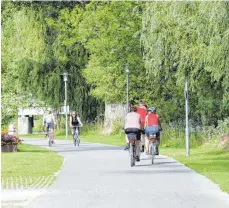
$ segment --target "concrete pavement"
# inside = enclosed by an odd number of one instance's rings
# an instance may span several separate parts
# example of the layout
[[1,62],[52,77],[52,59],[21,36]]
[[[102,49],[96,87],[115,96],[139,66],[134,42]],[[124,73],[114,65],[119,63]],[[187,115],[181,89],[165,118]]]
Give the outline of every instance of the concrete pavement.
[[[130,168],[129,154],[121,148],[113,146],[96,144],[84,143],[77,147],[73,146],[72,141],[57,141],[55,145],[50,148],[56,151],[65,158],[65,162],[54,184],[48,189],[28,204],[25,208],[74,208],[119,208],[126,207],[137,208],[141,207],[174,208],[229,208],[229,195],[221,191],[218,186],[203,176],[172,159],[164,156],[157,156],[155,160],[155,164],[151,165],[148,156],[143,154],[139,163],[134,167]],[[47,140],[29,139],[25,142],[36,145],[47,146]]]

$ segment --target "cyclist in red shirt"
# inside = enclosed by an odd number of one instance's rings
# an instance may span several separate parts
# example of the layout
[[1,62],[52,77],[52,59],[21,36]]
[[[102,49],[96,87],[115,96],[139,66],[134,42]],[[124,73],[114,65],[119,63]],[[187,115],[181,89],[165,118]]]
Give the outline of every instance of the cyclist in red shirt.
[[145,133],[144,129],[145,123],[145,119],[148,113],[147,110],[147,106],[144,102],[140,102],[139,105],[139,107],[137,107],[137,113],[140,114],[141,120],[141,127],[142,131],[141,138],[141,143],[142,147],[141,152],[144,152],[145,144]]
[[156,133],[157,140],[156,141],[156,155],[159,155],[159,151],[160,137],[160,131],[162,130],[159,116],[156,113],[156,107],[152,107],[148,109],[149,113],[146,117],[145,122],[145,132],[147,137],[146,148],[147,152],[145,153],[148,153],[148,146],[149,142],[148,141],[149,133],[152,131]]

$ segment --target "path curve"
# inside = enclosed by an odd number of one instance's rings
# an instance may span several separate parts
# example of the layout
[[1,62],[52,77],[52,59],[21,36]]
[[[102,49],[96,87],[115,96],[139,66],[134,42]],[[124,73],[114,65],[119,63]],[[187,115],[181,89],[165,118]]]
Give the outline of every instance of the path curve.
[[[28,204],[25,208],[48,208],[52,207],[59,208],[118,208],[128,207],[135,208],[143,207],[172,208],[229,208],[229,195],[221,191],[218,186],[205,177],[179,163],[175,160],[164,156],[158,156],[155,160],[155,164],[150,166],[150,161],[147,156],[141,155],[141,162],[136,164],[136,166],[131,168],[130,165],[128,152],[119,147],[99,144],[84,143],[77,147],[73,146],[72,141],[57,140],[55,145],[50,148],[57,152],[65,158],[65,162],[54,184],[42,195],[38,197]],[[26,143],[43,146],[47,147],[47,140],[30,139],[26,139]]]

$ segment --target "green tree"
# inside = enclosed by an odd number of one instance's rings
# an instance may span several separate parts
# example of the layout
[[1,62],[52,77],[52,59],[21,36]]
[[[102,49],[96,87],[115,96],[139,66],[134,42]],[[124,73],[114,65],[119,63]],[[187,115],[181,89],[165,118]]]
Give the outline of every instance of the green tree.
[[[188,72],[190,91],[190,110],[192,119],[208,125],[216,123],[218,119],[223,117],[228,116],[228,84],[228,72],[227,74],[229,60],[227,54],[229,48],[228,41],[228,3],[220,2],[211,3],[209,2],[149,2],[145,4],[143,19],[143,26],[141,39],[144,45],[144,55],[146,68],[152,79],[164,81],[157,86],[162,89],[157,91],[157,96],[163,95],[159,101],[161,106],[166,103],[167,98],[170,105],[166,105],[164,110],[169,113],[175,112],[176,116],[182,118],[184,102],[183,94],[184,80]],[[171,92],[171,96],[167,97],[169,92]]]
[[142,58],[142,52],[139,40],[139,31],[141,28],[141,12],[139,4],[132,2],[108,2],[102,3],[92,2],[86,6],[86,10],[83,15],[83,21],[80,22],[79,27],[79,34],[81,42],[85,45],[85,48],[90,52],[89,61],[84,71],[85,80],[93,86],[91,94],[96,97],[101,99],[106,102],[115,103],[125,102],[125,94],[126,78],[125,67],[128,66],[130,73],[130,98],[139,97],[144,97],[142,88],[145,84],[146,77],[144,65]]
[[[70,21],[75,25],[74,16],[67,16],[74,7],[78,8],[82,7],[77,2],[69,4],[54,2],[43,3],[33,2],[29,3],[25,2],[18,2],[10,3],[8,2],[4,4],[2,21],[3,29],[3,54],[2,71],[5,82],[3,87],[5,94],[9,94],[8,84],[13,80],[14,84],[12,87],[15,93],[15,97],[22,94],[43,101],[46,105],[58,108],[63,105],[64,99],[64,83],[61,74],[66,71],[70,74],[68,81],[68,102],[71,109],[76,110],[86,119],[94,119],[97,114],[95,106],[101,106],[100,112],[103,107],[96,99],[88,95],[90,91],[90,86],[86,83],[84,78],[81,74],[81,68],[84,67],[88,57],[86,50],[72,35],[71,25],[67,23]],[[17,110],[17,106],[24,107],[25,106],[20,104],[15,106]],[[7,103],[3,103],[7,106]]]
[[[43,52],[45,49],[44,39],[42,34],[44,30],[40,25],[36,18],[35,11],[29,11],[25,8],[18,9],[18,7],[14,7],[14,4],[8,2],[4,2],[2,10],[2,66],[1,70],[2,78],[2,123],[5,124],[7,123],[9,119],[16,115],[18,107],[29,107],[33,105],[31,101],[32,95],[31,91],[23,91],[20,87],[22,86],[21,82],[26,81],[27,77],[22,77],[25,72],[29,73],[32,68],[29,63],[43,62],[44,60]],[[29,64],[25,65],[24,65],[25,61]],[[32,73],[27,75],[32,76]],[[35,38],[37,41],[33,42]]]

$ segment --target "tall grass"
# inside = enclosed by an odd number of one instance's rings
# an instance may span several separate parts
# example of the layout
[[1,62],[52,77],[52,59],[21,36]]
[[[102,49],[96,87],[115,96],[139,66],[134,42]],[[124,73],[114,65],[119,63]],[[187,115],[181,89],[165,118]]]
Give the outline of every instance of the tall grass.
[[[178,148],[185,147],[185,130],[178,128],[164,128],[166,129],[161,132],[161,145],[165,147],[176,147]],[[201,133],[196,132],[192,132],[191,134],[190,132],[190,147],[196,147],[201,145],[202,143],[203,145],[204,140],[203,135],[202,137]]]

